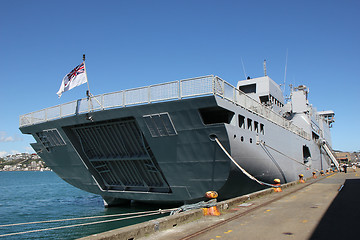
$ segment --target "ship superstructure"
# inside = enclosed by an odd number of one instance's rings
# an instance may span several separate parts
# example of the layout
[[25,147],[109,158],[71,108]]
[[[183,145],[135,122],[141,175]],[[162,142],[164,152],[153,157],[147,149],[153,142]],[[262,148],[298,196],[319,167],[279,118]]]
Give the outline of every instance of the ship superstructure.
[[329,128],[334,121],[333,111],[318,112],[308,103],[306,86],[300,86],[292,91],[289,102],[285,103],[281,87],[267,76],[239,81],[236,88],[219,77],[211,75],[100,95],[71,102],[20,116],[20,130],[26,134],[32,134],[36,141],[32,146],[45,162],[63,179],[76,187],[102,196],[109,206],[132,200],[162,203],[178,203],[199,201],[204,197],[204,193],[210,190],[218,191],[220,199],[226,199],[257,190],[264,187],[245,176],[230,160],[213,139],[217,138],[235,161],[254,177],[262,181],[272,183],[274,178],[279,178],[284,183],[296,180],[299,173],[310,176],[314,170],[321,170],[330,168],[332,159],[330,133]]

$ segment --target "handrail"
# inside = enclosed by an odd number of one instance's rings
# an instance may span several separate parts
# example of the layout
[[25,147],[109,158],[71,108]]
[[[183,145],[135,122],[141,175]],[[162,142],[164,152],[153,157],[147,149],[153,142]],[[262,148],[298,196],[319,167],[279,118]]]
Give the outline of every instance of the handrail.
[[44,109],[26,114],[20,116],[20,127],[23,127],[39,123],[93,111],[100,111],[112,108],[119,108],[136,105],[148,104],[156,102],[168,101],[178,99],[190,98],[199,96],[214,95],[232,102],[271,121],[272,122],[293,132],[304,138],[309,139],[309,134],[272,110],[253,99],[238,89],[217,76],[209,75],[206,76],[181,80],[120,91],[93,96],[88,99],[85,98]]

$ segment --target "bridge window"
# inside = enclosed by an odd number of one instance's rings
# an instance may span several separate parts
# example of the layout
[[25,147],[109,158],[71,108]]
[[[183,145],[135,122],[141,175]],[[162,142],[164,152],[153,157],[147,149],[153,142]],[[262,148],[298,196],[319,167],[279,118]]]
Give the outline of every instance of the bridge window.
[[265,104],[269,104],[269,96],[265,95],[267,96],[260,96],[259,98],[261,103]]
[[239,89],[241,91],[245,93],[245,94],[252,93],[256,93],[256,84],[250,84],[248,85],[240,86]]

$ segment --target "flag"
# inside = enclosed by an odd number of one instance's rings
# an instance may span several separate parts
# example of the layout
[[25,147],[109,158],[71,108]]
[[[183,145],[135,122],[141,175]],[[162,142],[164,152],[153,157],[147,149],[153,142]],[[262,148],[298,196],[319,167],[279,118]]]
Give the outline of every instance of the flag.
[[63,93],[71,89],[87,82],[87,79],[85,69],[85,64],[84,62],[82,63],[76,67],[69,73],[63,78],[59,91],[58,90],[57,94],[59,97],[60,98],[62,94]]

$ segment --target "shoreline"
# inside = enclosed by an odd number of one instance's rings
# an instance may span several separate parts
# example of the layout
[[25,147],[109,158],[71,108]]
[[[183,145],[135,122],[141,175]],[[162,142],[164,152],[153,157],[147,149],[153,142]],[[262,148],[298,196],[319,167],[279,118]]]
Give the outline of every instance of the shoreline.
[[40,172],[49,171],[53,171],[50,169],[36,170],[26,170],[22,169],[18,170],[4,170],[0,169],[0,172],[25,172],[23,171],[30,172],[28,171],[35,172]]

